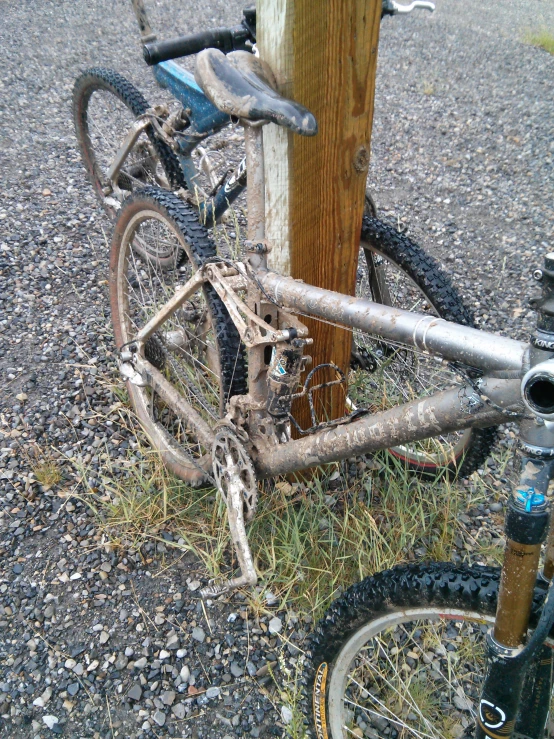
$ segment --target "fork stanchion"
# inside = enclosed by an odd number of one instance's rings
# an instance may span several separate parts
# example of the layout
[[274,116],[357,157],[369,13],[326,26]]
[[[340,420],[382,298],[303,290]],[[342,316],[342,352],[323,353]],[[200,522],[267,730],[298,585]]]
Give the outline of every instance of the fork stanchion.
[[541,575],[544,580],[548,582],[551,581],[554,576],[554,516],[551,516],[550,527],[547,539],[547,543],[543,567]]
[[552,473],[553,462],[524,456],[521,461],[522,473],[518,487],[509,504],[505,528],[507,540],[499,594],[498,612],[494,630],[494,640],[504,647],[517,648],[523,644],[527,630],[538,569],[541,546],[546,537],[549,517],[546,493]]

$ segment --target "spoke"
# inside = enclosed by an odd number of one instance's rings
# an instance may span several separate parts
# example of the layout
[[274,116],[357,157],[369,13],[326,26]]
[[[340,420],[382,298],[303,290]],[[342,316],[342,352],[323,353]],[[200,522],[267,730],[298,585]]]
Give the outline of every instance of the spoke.
[[[434,727],[430,724],[428,720],[422,713],[419,707],[415,702],[407,689],[404,695],[395,687],[393,683],[389,681],[383,673],[379,670],[379,675],[396,694],[411,706],[425,723],[429,729],[437,739],[441,739],[439,735],[435,733]],[[384,645],[379,639],[377,639],[378,644],[382,647],[382,652],[393,670],[395,671],[397,676],[400,677],[400,674],[393,664]],[[374,669],[369,661],[366,657],[362,657],[362,661],[372,670]]]
[[[132,125],[136,119],[131,110],[111,93],[97,89],[91,97],[87,110],[87,122],[88,130],[97,163],[105,177],[117,153],[120,149]],[[125,160],[119,174],[124,175],[134,186],[143,185],[147,182],[158,183],[157,171],[159,164],[156,152],[145,133],[142,133]],[[135,176],[131,173],[133,168],[138,168],[140,177]]]
[[[190,320],[185,318],[185,308],[179,309],[165,320],[152,337],[162,344],[164,360],[160,371],[188,403],[211,425],[220,417],[220,382],[216,338],[203,291],[200,287],[189,303],[192,311]],[[179,284],[189,278],[192,266],[189,261],[187,268],[162,268],[155,255],[168,253],[182,247],[180,240],[169,228],[165,221],[149,217],[139,223],[133,234],[129,234],[127,244],[127,273],[124,281],[129,307],[126,319],[128,336],[132,336],[159,312],[169,299],[173,297]],[[153,391],[146,389],[148,400],[147,404],[153,421],[170,434],[187,453],[197,458],[205,453],[187,425],[186,421]]]
[[[375,696],[371,695],[372,699],[385,711],[391,714],[390,716],[385,716],[371,709],[361,705],[345,697],[344,702],[359,709],[368,715],[374,715],[378,717],[383,718],[408,730],[412,734],[418,737],[424,737],[428,739],[437,739],[437,735],[432,735],[418,730],[411,727],[399,718],[384,704]],[[352,682],[363,690],[363,689],[352,677]]]
[[[440,667],[437,671],[444,679],[447,683],[452,693],[460,694],[456,692],[458,687],[463,691],[463,697],[469,710],[469,712],[474,719],[476,718],[476,714],[472,707],[475,702],[469,700],[463,686],[459,680],[456,680],[457,686],[454,686],[450,677],[446,677]],[[451,675],[451,661],[446,657],[448,666],[449,676]],[[433,627],[434,633],[437,639],[441,639],[438,634]]]

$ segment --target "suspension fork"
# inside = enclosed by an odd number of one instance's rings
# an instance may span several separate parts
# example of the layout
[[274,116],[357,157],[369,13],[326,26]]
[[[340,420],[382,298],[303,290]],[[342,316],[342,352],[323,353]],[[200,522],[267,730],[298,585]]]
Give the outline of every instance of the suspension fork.
[[[540,370],[546,361],[550,364],[554,347],[554,254],[547,254],[543,270],[535,270],[534,277],[542,282],[542,294],[530,302],[538,314],[537,328],[531,339],[530,361],[532,368],[523,379],[522,391],[527,407],[534,411],[536,417],[522,422],[520,429],[521,466],[519,483],[509,503],[505,528],[507,541],[501,577],[495,626],[487,639],[489,662],[478,713],[476,739],[507,739],[513,735],[527,739],[542,739],[549,712],[553,675],[553,650],[544,643],[554,623],[554,524],[549,525],[549,512],[546,496],[549,484],[554,475],[554,410],[551,404],[550,388],[551,377]],[[526,640],[534,592],[537,582],[541,545],[549,533],[545,565],[538,581],[543,587],[549,582],[548,592],[539,621],[531,636]]]
[[[541,739],[544,735],[544,726],[548,715],[549,701],[536,701],[537,692],[541,695],[551,690],[552,650],[544,648],[543,643],[553,623],[545,606],[542,616],[541,638],[538,627],[524,647],[537,578],[541,545],[547,534],[549,515],[546,493],[550,481],[554,475],[554,460],[522,454],[519,484],[509,502],[505,528],[507,541],[501,577],[495,626],[487,637],[488,667],[479,707],[476,739],[508,739],[518,729],[517,733],[530,739]],[[526,714],[519,711],[524,685]],[[527,424],[522,424],[522,436],[525,440]],[[550,621],[545,631],[545,616]],[[548,600],[554,603],[550,591]],[[551,445],[554,450],[554,432]]]

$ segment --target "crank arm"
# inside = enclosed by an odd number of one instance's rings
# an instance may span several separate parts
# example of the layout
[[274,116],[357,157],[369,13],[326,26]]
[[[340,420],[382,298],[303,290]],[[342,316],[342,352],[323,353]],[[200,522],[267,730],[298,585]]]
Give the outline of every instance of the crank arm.
[[244,516],[244,502],[241,485],[230,483],[226,499],[228,512],[228,518],[231,535],[241,570],[241,576],[227,580],[217,580],[199,592],[202,598],[214,597],[240,587],[253,586],[257,583],[257,576],[246,532]]

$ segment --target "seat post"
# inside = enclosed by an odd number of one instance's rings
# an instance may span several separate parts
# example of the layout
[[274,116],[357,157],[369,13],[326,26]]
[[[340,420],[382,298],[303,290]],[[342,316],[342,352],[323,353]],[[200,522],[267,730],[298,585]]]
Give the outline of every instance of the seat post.
[[146,11],[143,0],[131,0],[133,8],[140,30],[142,43],[147,43],[155,41],[157,37],[152,31]]
[[[247,177],[248,240],[255,244],[263,242],[265,237],[265,185],[263,155],[262,130],[263,122],[252,122],[241,118],[241,123],[244,128]],[[260,260],[254,267],[266,267],[266,254],[259,254]]]

